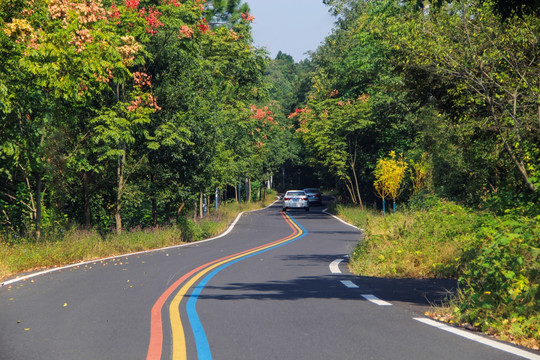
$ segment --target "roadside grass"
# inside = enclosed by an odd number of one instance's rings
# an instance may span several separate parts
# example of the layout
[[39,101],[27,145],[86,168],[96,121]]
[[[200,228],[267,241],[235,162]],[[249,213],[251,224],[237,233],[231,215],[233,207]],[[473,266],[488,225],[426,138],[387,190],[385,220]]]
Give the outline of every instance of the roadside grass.
[[348,209],[338,206],[337,211],[354,224],[364,229],[364,241],[360,243],[352,254],[351,269],[355,272],[370,276],[414,278],[445,277],[458,277],[461,266],[461,253],[464,246],[474,241],[473,230],[475,225],[478,221],[478,217],[459,207],[449,206],[435,210],[410,210],[384,216],[374,210],[359,211],[353,208]]
[[164,227],[142,229],[138,228],[126,230],[118,235],[113,233],[102,236],[95,230],[71,229],[61,234],[49,236],[39,242],[31,237],[15,238],[0,234],[0,280],[11,277],[19,273],[54,267],[102,258],[167,247],[200,240],[216,236],[226,230],[230,224],[240,212],[260,209],[272,203],[275,198],[275,193],[271,192],[264,201],[238,204],[234,203],[222,204],[217,212],[212,209],[206,217],[195,221],[183,217],[177,224]]
[[458,293],[445,305],[433,308],[429,315],[437,319],[494,335],[501,339],[534,349],[540,348],[540,217],[533,218],[510,212],[503,216],[496,216],[490,213],[470,210],[451,202],[437,200],[424,204],[423,208],[416,207],[383,216],[379,212],[338,205],[332,211],[339,216],[364,230],[364,239],[357,246],[351,255],[350,268],[353,273],[367,276],[401,278],[456,278],[459,285]]

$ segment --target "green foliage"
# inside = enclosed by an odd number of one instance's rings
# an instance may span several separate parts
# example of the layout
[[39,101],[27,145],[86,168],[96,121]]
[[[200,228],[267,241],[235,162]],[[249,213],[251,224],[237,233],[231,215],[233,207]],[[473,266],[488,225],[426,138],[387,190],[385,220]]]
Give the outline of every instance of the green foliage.
[[[351,266],[355,272],[372,276],[403,277],[411,278],[416,277],[458,277],[461,273],[461,269],[463,262],[461,254],[463,248],[474,242],[474,230],[481,222],[481,217],[455,204],[436,200],[425,199],[423,209],[405,210],[390,216],[380,216],[377,212],[371,211],[362,212],[358,210],[349,209],[344,212],[361,213],[356,215],[349,215],[353,221],[357,217],[361,222],[355,224],[365,229],[364,239],[355,250],[352,257]],[[344,210],[338,209],[340,214]]]
[[271,100],[277,102],[282,108],[284,114],[287,115],[294,111],[297,106],[305,100],[305,90],[301,90],[305,83],[309,64],[306,60],[302,63],[295,63],[292,56],[279,51],[275,59],[270,61],[265,75],[271,86],[269,90],[269,95]]
[[487,3],[462,4],[454,2],[431,8],[427,15],[422,12],[411,13],[409,20],[395,23],[395,29],[401,36],[395,37],[396,47],[405,49],[409,60],[428,71],[438,75],[450,84],[448,91],[457,106],[463,107],[465,112],[455,115],[464,126],[464,130],[474,130],[477,134],[481,133],[491,140],[492,152],[495,144],[507,155],[504,166],[521,177],[520,186],[536,192],[535,176],[538,166],[538,158],[537,115],[534,104],[538,96],[538,89],[535,85],[537,62],[535,41],[539,30],[540,22],[536,16],[512,17],[503,22]]
[[314,164],[321,165],[347,187],[348,193],[353,203],[363,206],[358,180],[358,169],[361,165],[360,161],[362,154],[363,145],[362,140],[372,125],[370,119],[370,102],[368,96],[360,96],[357,100],[351,100],[327,99],[323,101],[317,101],[309,102],[305,108],[296,110],[290,117],[297,117],[299,124],[298,134],[300,138],[307,147],[310,161]]
[[[361,136],[362,150],[358,168],[359,184],[363,198],[373,198],[373,171],[379,158],[392,150],[405,154],[426,154],[422,167],[429,168],[428,190],[441,196],[477,206],[487,200],[505,194],[517,194],[525,202],[534,202],[537,196],[539,149],[537,105],[538,91],[536,70],[538,58],[535,41],[540,23],[528,10],[520,17],[509,15],[503,20],[493,7],[501,4],[482,1],[469,4],[454,2],[417,2],[333,0],[327,2],[340,17],[333,32],[312,56],[310,71],[312,87],[306,91],[310,110],[320,106],[334,93],[344,100],[367,94],[370,100],[369,126]],[[418,193],[418,174],[413,174],[410,190]],[[311,143],[303,141],[306,151],[312,158],[316,149]],[[321,174],[331,172],[330,167],[320,162]],[[329,188],[335,186],[336,178],[327,179]],[[345,141],[344,135],[336,143]],[[503,200],[499,204],[512,204]]]
[[468,323],[485,331],[530,347],[538,346],[539,314],[540,254],[540,229],[538,217],[528,217],[512,212],[499,216],[484,212],[474,212],[454,203],[434,198],[424,198],[418,207],[389,216],[382,217],[375,212],[337,206],[337,213],[365,230],[364,240],[359,243],[351,258],[351,268],[355,273],[370,276],[399,277],[448,277],[459,278],[459,295],[454,301],[446,318],[458,323]]
[[242,14],[247,14],[250,10],[248,4],[240,0],[210,0],[207,18],[210,22],[213,22],[219,24],[233,24],[239,22],[242,18]]
[[460,319],[480,328],[484,331],[500,333],[511,340],[529,339],[531,344],[540,342],[539,332],[540,328],[540,291],[540,217],[530,218],[513,215],[507,215],[501,218],[490,218],[476,233],[480,247],[471,249],[474,253],[464,270],[459,280],[461,292],[459,306],[453,311]]
[[262,181],[285,160],[284,150],[279,151],[281,142],[292,136],[279,134],[286,121],[284,115],[276,116],[275,123],[250,117],[253,105],[264,109],[268,87],[263,77],[266,64],[265,52],[253,48],[250,23],[253,19],[246,4],[236,0],[212,2],[204,5],[194,0],[154,3],[150,1],[130,1],[120,4],[73,0],[65,2],[39,0],[30,4],[20,1],[3,2],[0,8],[0,52],[3,58],[0,69],[0,201],[2,205],[0,231],[15,234],[53,232],[70,224],[80,224],[86,228],[96,228],[105,236],[115,226],[117,233],[126,228],[174,223],[183,209],[192,210],[200,192],[211,192],[218,186],[222,191],[242,177]]

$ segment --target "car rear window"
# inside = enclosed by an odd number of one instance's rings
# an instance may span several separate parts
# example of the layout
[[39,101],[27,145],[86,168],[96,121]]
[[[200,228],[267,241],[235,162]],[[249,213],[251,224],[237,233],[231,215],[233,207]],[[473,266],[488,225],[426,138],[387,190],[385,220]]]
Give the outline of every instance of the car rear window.
[[288,192],[287,195],[292,196],[299,196],[304,195],[306,194],[302,191],[291,191],[293,192]]

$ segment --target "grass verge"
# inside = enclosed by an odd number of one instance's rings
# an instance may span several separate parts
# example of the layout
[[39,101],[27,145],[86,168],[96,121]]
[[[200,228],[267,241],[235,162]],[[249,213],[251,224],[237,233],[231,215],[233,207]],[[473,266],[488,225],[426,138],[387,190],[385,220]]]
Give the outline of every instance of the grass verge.
[[514,213],[498,216],[485,212],[472,211],[453,203],[437,200],[422,208],[411,209],[384,216],[377,212],[337,205],[334,211],[337,215],[365,230],[365,238],[356,248],[351,257],[350,267],[352,272],[361,275],[380,277],[409,278],[457,278],[459,286],[458,294],[445,306],[433,309],[431,315],[438,319],[476,329],[514,343],[538,350],[540,346],[540,217],[533,218]]
[[125,231],[120,234],[109,234],[103,237],[95,230],[88,230],[72,229],[60,235],[47,237],[39,242],[30,237],[26,238],[16,238],[0,235],[0,281],[22,272],[32,271],[113,256],[183,244],[215,236],[225,231],[233,220],[240,212],[260,209],[272,203],[275,198],[274,194],[269,194],[266,201],[237,204],[235,203],[223,204],[218,211],[212,211],[203,219],[196,221],[184,218],[175,225],[165,227],[142,229],[133,229]]

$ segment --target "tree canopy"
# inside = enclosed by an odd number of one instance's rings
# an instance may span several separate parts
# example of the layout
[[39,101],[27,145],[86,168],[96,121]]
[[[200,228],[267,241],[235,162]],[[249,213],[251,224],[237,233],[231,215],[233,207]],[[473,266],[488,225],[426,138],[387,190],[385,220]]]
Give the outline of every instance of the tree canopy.
[[264,182],[284,158],[283,151],[273,151],[282,141],[281,129],[287,125],[284,116],[274,116],[268,101],[268,87],[264,74],[268,60],[265,52],[254,47],[251,35],[252,16],[247,5],[239,1],[172,0],[163,2],[126,0],[120,4],[98,0],[82,1],[33,0],[29,1],[4,1],[0,6],[0,51],[2,55],[0,82],[0,178],[1,230],[12,232],[35,232],[39,238],[42,230],[56,231],[73,223],[119,233],[125,227],[157,225],[167,223],[197,206],[196,200],[218,187],[223,195],[241,179],[247,178]]
[[[355,173],[358,179],[358,192],[371,201],[375,192],[373,188],[373,172],[378,161],[391,152],[402,153],[406,161],[412,164],[422,164],[422,187],[441,196],[477,205],[488,202],[502,207],[521,204],[529,209],[538,199],[540,151],[537,73],[539,54],[537,43],[540,22],[533,9],[525,3],[506,4],[509,8],[501,9],[502,2],[377,1],[331,0],[326,2],[338,16],[334,30],[311,56],[310,85],[303,102],[297,104],[299,134],[311,163],[323,168],[331,188],[332,180],[350,194],[350,182],[338,165],[342,162],[333,153],[350,140],[350,133],[337,133],[344,126],[353,127],[357,146],[344,146],[358,161],[349,166],[351,176]],[[335,104],[355,103],[364,97],[370,105],[358,111],[336,116]],[[418,174],[412,173],[405,186],[405,195],[419,194]],[[328,150],[321,152],[321,144],[326,141]]]
[[176,221],[198,209],[205,194],[214,194],[217,187],[221,197],[241,197],[236,187],[240,182],[261,184],[275,176],[282,186],[314,186],[315,180],[305,174],[314,173],[320,186],[337,189],[342,199],[363,206],[377,201],[374,185],[377,163],[391,153],[401,153],[410,170],[402,187],[404,199],[427,192],[475,205],[490,204],[501,209],[518,205],[530,210],[538,203],[540,180],[540,117],[538,75],[540,21],[531,2],[477,2],[325,0],[336,17],[335,29],[307,59],[298,63],[281,51],[274,60],[252,43],[251,24],[254,19],[246,2],[238,0],[125,0],[119,3],[99,0],[8,0],[0,2],[0,231],[15,233],[56,231],[72,224],[108,231],[138,226],[155,226]]

